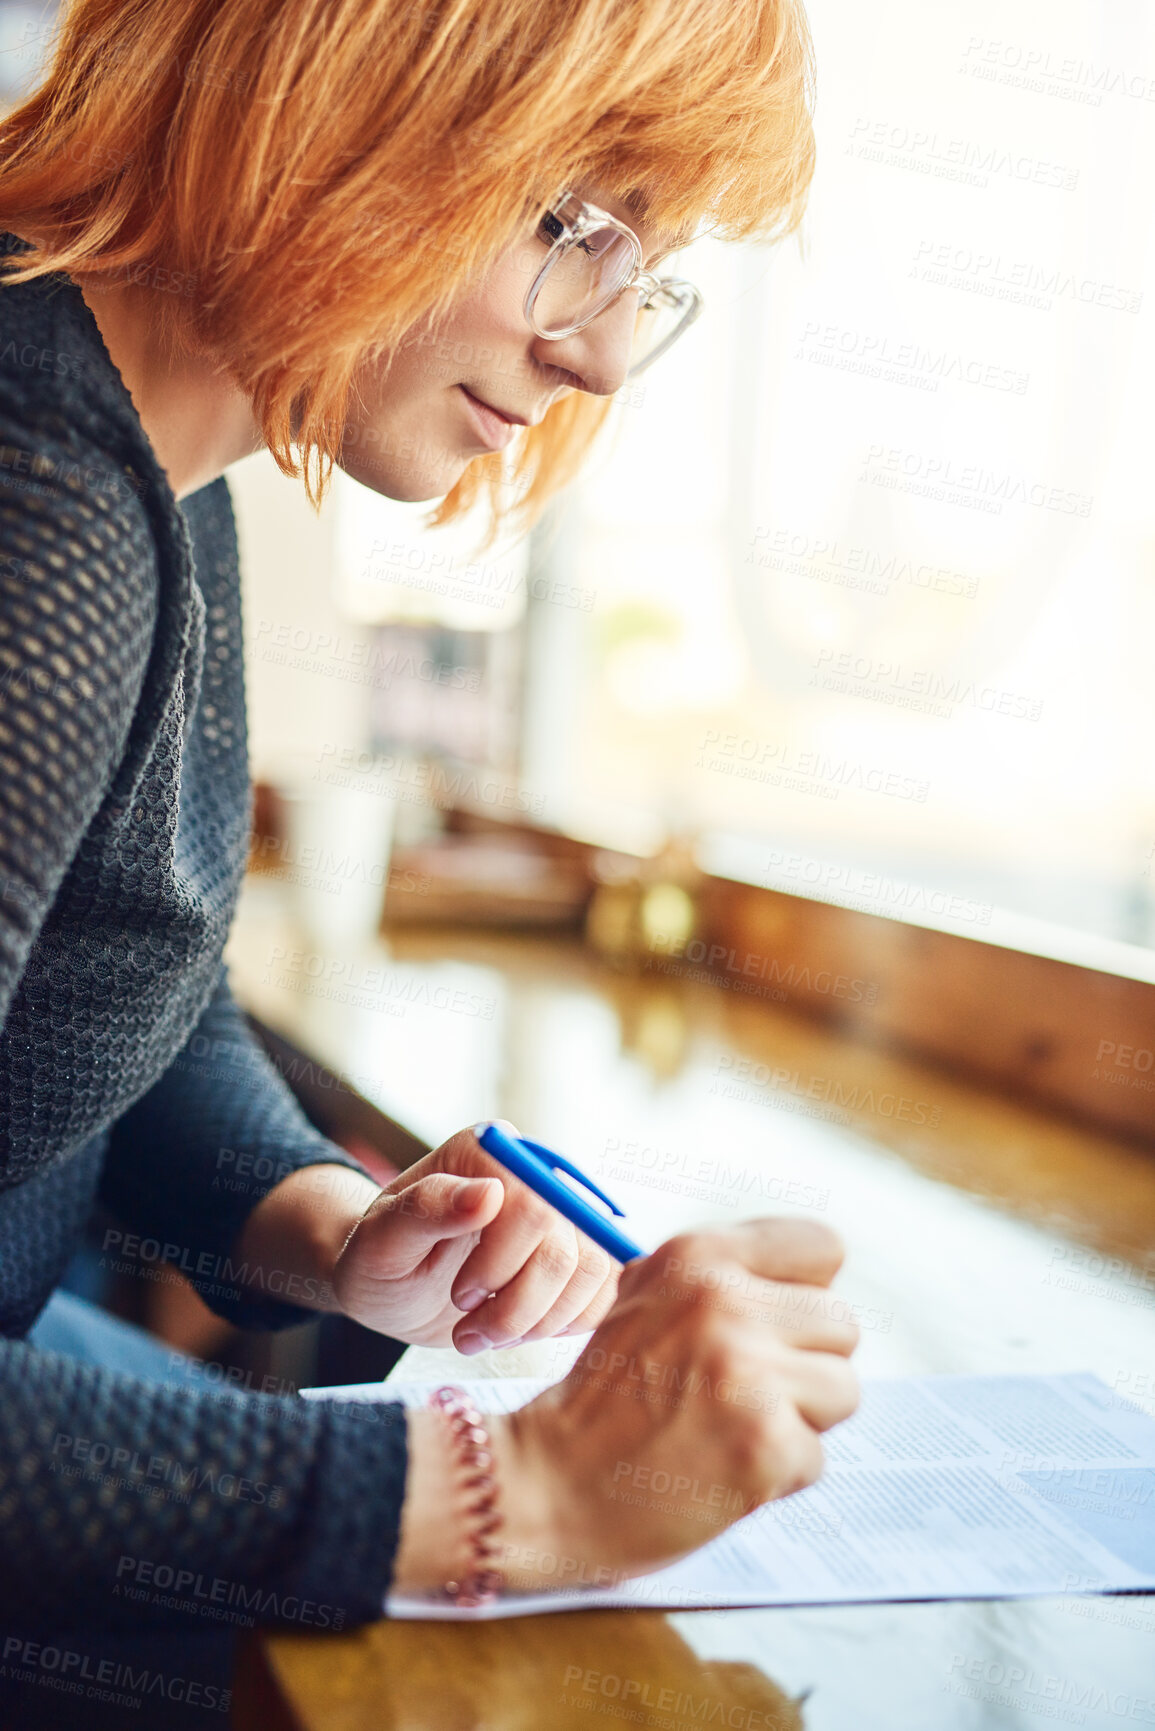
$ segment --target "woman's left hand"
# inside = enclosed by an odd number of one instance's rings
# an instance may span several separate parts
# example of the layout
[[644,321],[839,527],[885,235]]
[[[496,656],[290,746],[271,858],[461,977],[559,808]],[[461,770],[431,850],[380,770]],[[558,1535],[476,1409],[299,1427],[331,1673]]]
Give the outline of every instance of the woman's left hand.
[[455,1347],[466,1354],[531,1339],[592,1331],[610,1308],[616,1295],[620,1265],[483,1150],[470,1129],[460,1131],[393,1180],[365,1211],[339,1254],[331,1282],[341,1310],[368,1327],[412,1344]]

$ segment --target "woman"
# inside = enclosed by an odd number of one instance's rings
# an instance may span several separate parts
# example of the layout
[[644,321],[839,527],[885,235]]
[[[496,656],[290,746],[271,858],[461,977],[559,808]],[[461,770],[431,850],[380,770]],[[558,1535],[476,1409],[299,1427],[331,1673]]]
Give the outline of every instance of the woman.
[[[812,1481],[821,1468],[820,1432],[852,1411],[854,1330],[831,1315],[825,1294],[841,1253],[825,1229],[772,1219],[676,1239],[622,1274],[460,1132],[385,1190],[310,1126],[246,1034],[220,962],[246,853],[249,816],[235,535],[224,469],[264,445],[318,504],[334,464],[390,498],[441,501],[434,522],[487,498],[492,521],[526,526],[577,467],[625,374],[694,311],[694,293],[640,277],[707,215],[726,237],[768,236],[796,225],[811,170],[808,35],[791,0],[483,0],[416,10],[376,0],[74,1],[44,84],[0,126],[0,581],[0,1320],[3,1614],[108,1618],[124,1612],[119,1576],[145,1559],[338,1607],[345,1622],[380,1615],[386,1589],[435,1588],[462,1574],[477,1536],[456,1497],[457,1445],[442,1412],[358,1409],[179,1388],[51,1351],[44,1308],[97,1196],[183,1270],[221,1316],[273,1329],[334,1308],[406,1342],[478,1347],[595,1330],[574,1371],[553,1391],[490,1426],[508,1586],[537,1587],[599,1569],[637,1575],[708,1538],[697,1512],[609,1496],[620,1462],[727,1486],[721,1521]],[[591,1373],[616,1352],[678,1398],[630,1399]],[[178,1612],[135,1602],[129,1615],[167,1619]]]

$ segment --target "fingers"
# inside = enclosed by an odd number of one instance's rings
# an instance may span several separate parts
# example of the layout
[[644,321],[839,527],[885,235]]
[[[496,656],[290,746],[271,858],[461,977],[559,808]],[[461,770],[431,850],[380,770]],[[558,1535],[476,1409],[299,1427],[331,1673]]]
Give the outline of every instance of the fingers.
[[462,1310],[476,1310],[489,1294],[500,1292],[522,1269],[544,1243],[550,1244],[543,1257],[564,1284],[578,1264],[577,1233],[573,1226],[516,1180],[508,1179],[502,1215],[463,1264],[451,1292],[452,1302]]
[[841,1240],[831,1228],[820,1222],[793,1217],[766,1217],[743,1222],[728,1237],[729,1255],[745,1264],[753,1273],[770,1280],[827,1287],[843,1264],[845,1252]]
[[[576,1264],[567,1274],[568,1258],[554,1258],[551,1240],[543,1241],[521,1270],[502,1290],[456,1326],[453,1342],[466,1354],[483,1349],[483,1345],[497,1346],[554,1336],[566,1330],[582,1332],[572,1325],[592,1311],[595,1317],[583,1326],[591,1330],[611,1306],[616,1289],[617,1270],[611,1259],[581,1233],[575,1233]],[[478,1345],[467,1340],[473,1333],[483,1337]]]
[[794,1367],[792,1395],[794,1405],[801,1418],[817,1432],[825,1431],[849,1417],[858,1408],[859,1388],[856,1374],[845,1359],[821,1352],[800,1352]]
[[748,1398],[730,1408],[727,1396],[725,1420],[715,1416],[715,1427],[728,1420],[734,1427],[733,1468],[737,1481],[747,1485],[757,1501],[787,1496],[817,1481],[824,1468],[824,1453],[819,1436],[850,1416],[858,1405],[858,1384],[847,1361],[827,1354],[782,1349],[762,1362],[747,1352],[729,1361],[727,1379],[714,1382],[716,1392],[727,1384],[751,1397],[757,1391],[762,1403]]
[[817,1432],[796,1409],[786,1405],[764,1438],[764,1456],[762,1472],[763,1500],[788,1496],[808,1487],[820,1478],[824,1467],[824,1453]]
[[[673,1237],[650,1255],[626,1266],[619,1287],[623,1299],[656,1297],[775,1329],[796,1346],[846,1355],[853,1353],[860,1337],[846,1301],[826,1288],[842,1260],[842,1246],[836,1235],[817,1223],[780,1218],[746,1222],[721,1232],[702,1231]],[[758,1270],[773,1267],[773,1276]]]
[[621,1271],[620,1267],[614,1262],[594,1297],[584,1309],[564,1326],[553,1331],[557,1333],[571,1336],[589,1332],[596,1328],[612,1307],[616,1299]]
[[356,1228],[357,1252],[363,1278],[398,1280],[413,1272],[438,1243],[481,1231],[501,1210],[503,1195],[501,1184],[491,1179],[461,1179],[449,1174],[433,1173],[396,1192],[385,1191],[377,1198]]
[[738,1311],[760,1325],[774,1327],[796,1348],[850,1356],[858,1345],[861,1330],[849,1317],[846,1301],[821,1287],[760,1282],[747,1296],[747,1302],[737,1301]]
[[[450,1184],[496,1195],[499,1204],[479,1200],[466,1222],[475,1237],[452,1276],[448,1294],[451,1306],[468,1314],[455,1322],[453,1340],[466,1354],[513,1343],[532,1332],[536,1339],[556,1333],[591,1310],[596,1314],[585,1326],[592,1328],[613,1302],[616,1268],[611,1258],[480,1147],[472,1130],[459,1132],[399,1179],[389,1206],[409,1220],[436,1213],[442,1222],[446,1215],[444,1192],[434,1187]],[[420,1262],[420,1242],[399,1244],[389,1241],[389,1272]],[[426,1233],[425,1249],[437,1235]]]
[[753,1279],[827,1287],[843,1262],[844,1251],[837,1234],[821,1223],[783,1216],[746,1221],[722,1231],[699,1230],[674,1236],[645,1258],[628,1266],[630,1280],[657,1278],[669,1289],[688,1296],[696,1289],[723,1294],[742,1290]]
[[[568,1233],[552,1232],[534,1247],[522,1265],[512,1274],[505,1273],[509,1260],[483,1259],[490,1267],[503,1269],[492,1285],[493,1296],[474,1310],[455,1327],[454,1342],[460,1351],[470,1354],[494,1345],[509,1344],[534,1325],[551,1306],[560,1290],[564,1290],[579,1261],[575,1230],[566,1222]],[[470,1265],[478,1264],[480,1245],[456,1276],[455,1287],[467,1286],[471,1278]],[[453,1303],[466,1308],[456,1296]]]

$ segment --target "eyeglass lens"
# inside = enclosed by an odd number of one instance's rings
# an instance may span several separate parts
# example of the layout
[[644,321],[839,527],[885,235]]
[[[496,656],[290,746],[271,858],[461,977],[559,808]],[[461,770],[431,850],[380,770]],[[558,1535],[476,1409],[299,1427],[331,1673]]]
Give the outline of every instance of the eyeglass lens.
[[594,316],[613,300],[628,277],[634,262],[633,251],[626,237],[614,229],[607,227],[595,231],[556,255],[537,297],[536,314],[539,322],[548,330],[565,330]]
[[631,348],[629,374],[634,375],[667,348],[681,329],[690,312],[688,298],[677,292],[660,288],[639,306],[633,344]]
[[[582,240],[557,253],[541,285],[535,304],[535,317],[544,330],[562,332],[585,323],[610,305],[621,291],[633,268],[635,254],[623,234],[608,226],[593,231]],[[661,288],[639,304],[634,342],[631,349],[629,375],[634,376],[669,345],[689,313],[686,296]]]

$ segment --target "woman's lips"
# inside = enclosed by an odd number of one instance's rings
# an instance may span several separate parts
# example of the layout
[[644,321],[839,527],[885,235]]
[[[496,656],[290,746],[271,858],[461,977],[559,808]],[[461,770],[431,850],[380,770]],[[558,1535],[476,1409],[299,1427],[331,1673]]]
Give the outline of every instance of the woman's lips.
[[520,423],[515,422],[475,397],[464,385],[459,385],[481,439],[487,448],[494,450],[504,449],[511,441]]

